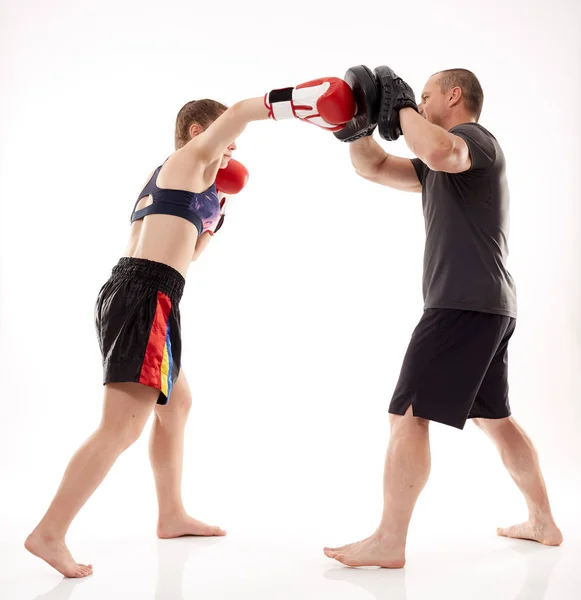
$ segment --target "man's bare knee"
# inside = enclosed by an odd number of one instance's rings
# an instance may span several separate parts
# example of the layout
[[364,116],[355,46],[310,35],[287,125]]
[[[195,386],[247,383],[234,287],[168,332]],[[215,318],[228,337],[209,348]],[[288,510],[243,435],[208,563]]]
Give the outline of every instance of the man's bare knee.
[[476,426],[491,437],[496,437],[517,428],[515,421],[510,417],[499,419],[474,418],[472,421]]
[[421,429],[429,429],[429,420],[414,416],[412,404],[410,405],[404,415],[390,414],[390,423],[392,430],[405,428],[414,430]]

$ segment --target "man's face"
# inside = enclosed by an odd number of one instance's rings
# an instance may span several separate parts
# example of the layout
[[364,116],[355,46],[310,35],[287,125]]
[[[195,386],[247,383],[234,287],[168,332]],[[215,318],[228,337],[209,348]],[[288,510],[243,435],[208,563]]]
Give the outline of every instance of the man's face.
[[435,75],[428,80],[421,94],[421,101],[418,106],[420,114],[426,118],[430,122],[440,126],[443,121],[447,110],[446,99],[446,95],[442,93],[440,86],[438,82],[439,75]]

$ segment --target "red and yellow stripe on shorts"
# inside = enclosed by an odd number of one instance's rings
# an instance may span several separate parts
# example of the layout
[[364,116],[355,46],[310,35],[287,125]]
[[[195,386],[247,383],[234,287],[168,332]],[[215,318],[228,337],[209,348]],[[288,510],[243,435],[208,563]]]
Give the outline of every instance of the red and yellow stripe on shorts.
[[158,389],[169,399],[172,387],[172,378],[173,362],[171,350],[170,331],[170,316],[172,304],[171,299],[158,290],[155,313],[140,374],[139,383]]

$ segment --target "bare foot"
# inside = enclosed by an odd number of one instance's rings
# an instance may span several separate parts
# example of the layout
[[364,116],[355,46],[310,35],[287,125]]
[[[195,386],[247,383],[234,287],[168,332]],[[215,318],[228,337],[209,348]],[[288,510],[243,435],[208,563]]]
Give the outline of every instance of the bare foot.
[[205,537],[220,536],[225,536],[227,532],[218,527],[210,526],[185,514],[170,518],[166,518],[158,520],[157,534],[160,539],[167,539],[185,536],[201,536]]
[[325,546],[324,551],[326,554],[328,550],[329,551],[337,553],[341,553],[349,549],[354,546],[355,546],[364,542],[367,542],[372,536],[369,537],[359,542],[355,543],[351,543],[338,547],[326,547]]
[[324,552],[327,557],[334,559],[348,566],[358,567],[363,566],[377,566],[385,568],[398,569],[403,568],[405,564],[405,546],[401,544],[396,544],[394,540],[376,533],[370,537],[357,543],[350,544],[334,549],[325,547]]
[[64,540],[59,540],[43,534],[35,530],[25,541],[25,548],[31,553],[45,561],[63,575],[69,578],[81,578],[91,575],[93,571],[92,565],[84,565],[76,563],[65,544]]
[[371,539],[372,536],[368,536],[370,537],[366,538],[360,542],[355,542],[351,544],[346,544],[343,546],[339,546],[336,548],[330,548],[329,546],[325,546],[324,551],[330,550],[333,552],[337,552],[340,550],[344,550],[351,547],[351,546],[355,546],[357,544],[361,544],[361,542],[366,542],[366,541]]
[[561,532],[554,522],[529,521],[507,528],[498,528],[497,533],[499,536],[536,541],[549,546],[558,546],[563,542],[563,537]]

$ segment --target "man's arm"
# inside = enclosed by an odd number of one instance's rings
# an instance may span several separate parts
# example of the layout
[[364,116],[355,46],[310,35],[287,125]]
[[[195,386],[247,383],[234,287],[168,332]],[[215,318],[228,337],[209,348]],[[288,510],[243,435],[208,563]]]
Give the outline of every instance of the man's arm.
[[465,141],[460,137],[450,133],[443,128],[431,123],[411,108],[402,108],[399,113],[400,123],[407,145],[413,153],[433,171],[442,171],[450,173],[459,173],[467,171],[471,168],[471,160],[469,150]]
[[422,188],[414,167],[410,159],[394,156],[386,153],[382,147],[369,135],[349,144],[351,161],[358,175],[367,180],[399,190],[411,192],[421,192]]

